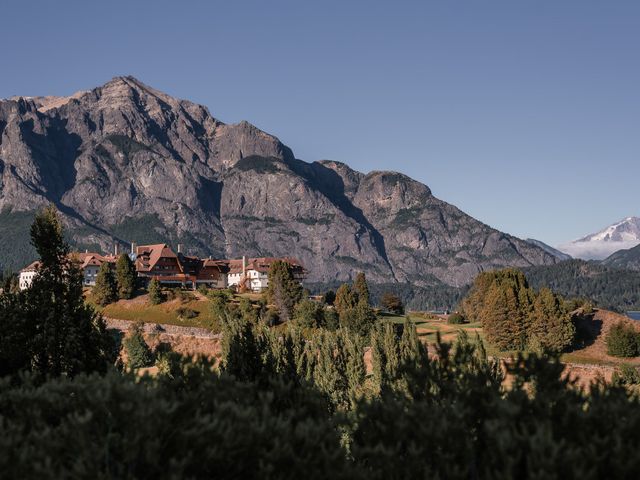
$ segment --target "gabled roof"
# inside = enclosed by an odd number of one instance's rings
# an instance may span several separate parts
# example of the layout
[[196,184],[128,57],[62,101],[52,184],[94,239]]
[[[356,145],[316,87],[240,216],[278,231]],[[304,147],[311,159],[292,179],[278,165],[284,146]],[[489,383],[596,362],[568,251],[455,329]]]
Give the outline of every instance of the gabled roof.
[[140,270],[145,271],[149,271],[153,269],[161,258],[179,258],[167,244],[156,244],[154,245],[145,245],[136,247],[136,253],[138,256],[138,261],[141,267]]
[[40,261],[39,260],[31,263],[20,271],[20,273],[27,272],[34,272],[38,269],[40,265]]

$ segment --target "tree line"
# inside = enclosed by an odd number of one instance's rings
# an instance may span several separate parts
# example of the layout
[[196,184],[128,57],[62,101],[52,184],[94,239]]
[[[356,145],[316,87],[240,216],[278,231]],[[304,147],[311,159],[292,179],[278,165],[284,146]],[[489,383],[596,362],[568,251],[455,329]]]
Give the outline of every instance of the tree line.
[[[54,209],[37,217],[30,234],[42,261],[42,272],[28,291],[0,294],[0,365],[2,369],[0,381],[0,470],[6,478],[323,478],[376,479],[413,478],[484,479],[507,478],[634,478],[640,465],[635,446],[640,437],[640,401],[624,387],[597,382],[587,393],[562,375],[563,367],[556,357],[533,353],[503,365],[488,357],[480,340],[461,335],[454,345],[438,342],[430,352],[420,340],[414,324],[407,320],[401,327],[375,322],[366,334],[345,325],[308,331],[291,321],[276,330],[255,319],[256,309],[245,304],[232,309],[227,301],[218,304],[223,322],[221,359],[183,357],[172,351],[154,351],[163,361],[156,376],[139,376],[133,369],[116,369],[109,347],[110,336],[97,314],[82,301],[82,276],[64,261],[68,250]],[[513,272],[494,281],[499,286],[505,284],[526,297],[526,284]],[[345,295],[345,312],[355,308],[366,294],[357,281],[348,288],[358,296]]]
[[572,346],[576,331],[568,306],[563,299],[546,287],[537,292],[529,286],[527,279],[521,271],[514,269],[506,269],[498,271],[484,272],[478,275],[469,293],[462,302],[462,309],[466,318],[475,322],[481,322],[483,330],[488,341],[502,350],[543,350],[561,352]]

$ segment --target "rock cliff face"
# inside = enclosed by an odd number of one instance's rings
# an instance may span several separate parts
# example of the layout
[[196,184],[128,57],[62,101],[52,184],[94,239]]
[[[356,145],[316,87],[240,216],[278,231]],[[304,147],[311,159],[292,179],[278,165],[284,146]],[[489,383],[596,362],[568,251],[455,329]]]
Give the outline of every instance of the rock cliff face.
[[465,285],[481,270],[507,266],[525,266],[556,263],[556,259],[539,247],[492,229],[432,195],[429,188],[397,172],[360,173],[341,163],[329,161],[309,163],[296,159],[290,149],[272,136],[245,122],[229,126],[211,116],[206,108],[159,92],[130,77],[118,77],[101,87],[69,97],[19,97],[0,101],[0,238],[4,267],[19,267],[34,255],[25,246],[31,212],[53,201],[63,213],[73,242],[79,247],[110,249],[117,243],[166,241],[183,244],[186,251],[215,257],[296,255],[310,270],[309,281],[347,280],[362,269],[373,282],[409,282],[424,286],[441,283]]

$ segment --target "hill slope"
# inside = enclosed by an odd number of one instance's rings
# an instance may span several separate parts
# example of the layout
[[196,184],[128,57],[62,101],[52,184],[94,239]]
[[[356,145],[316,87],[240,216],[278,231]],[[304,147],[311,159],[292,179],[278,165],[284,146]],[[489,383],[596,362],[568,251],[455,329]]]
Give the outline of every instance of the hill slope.
[[617,268],[629,269],[630,270],[640,271],[640,245],[639,245],[630,249],[617,251],[607,258],[602,263],[605,265]]
[[570,260],[550,266],[539,266],[527,268],[523,270],[531,286],[535,288],[548,287],[554,291],[566,297],[574,297],[589,298],[605,309],[622,311],[640,309],[640,273],[632,271],[612,268],[597,262],[589,262],[581,260]]
[[556,259],[542,249],[491,228],[432,195],[428,187],[394,171],[362,174],[337,161],[307,163],[295,158],[291,150],[274,137],[245,122],[229,126],[214,118],[205,107],[171,97],[129,77],[117,77],[103,86],[68,97],[21,97],[0,101],[0,193],[2,266],[16,268],[31,260],[33,253],[24,247],[33,210],[53,201],[63,213],[72,240],[78,247],[112,249],[115,241],[122,244],[164,241],[183,244],[187,252],[218,257],[295,255],[309,268],[311,281],[347,280],[358,270],[364,270],[372,282],[410,282],[424,286],[444,283],[455,286],[467,283],[481,270],[506,266],[525,266],[556,263]]

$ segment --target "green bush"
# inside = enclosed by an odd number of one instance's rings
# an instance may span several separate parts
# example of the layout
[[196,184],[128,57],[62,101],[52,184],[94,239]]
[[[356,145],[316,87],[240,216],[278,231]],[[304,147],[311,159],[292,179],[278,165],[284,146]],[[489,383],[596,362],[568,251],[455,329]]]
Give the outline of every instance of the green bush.
[[181,307],[176,310],[176,311],[179,317],[183,319],[191,319],[196,318],[199,314],[199,312],[194,310],[187,307]]
[[618,357],[634,357],[639,355],[639,344],[640,340],[639,335],[633,326],[627,322],[621,321],[611,327],[606,337],[607,353],[610,355]]
[[640,384],[640,373],[637,368],[627,364],[620,365],[620,369],[615,371],[612,377],[612,384],[622,386],[631,386]]
[[458,312],[454,312],[447,317],[447,323],[450,324],[455,325],[467,323],[465,318],[462,314]]

